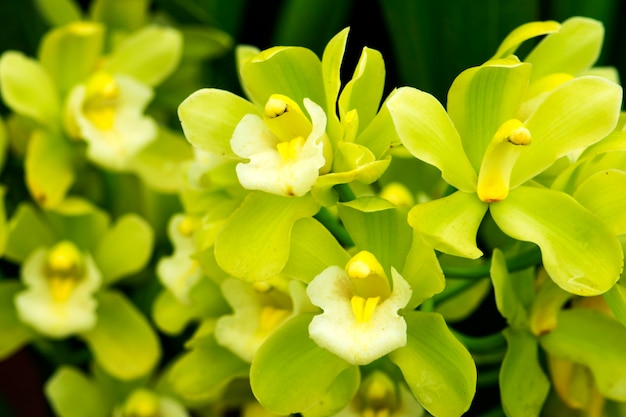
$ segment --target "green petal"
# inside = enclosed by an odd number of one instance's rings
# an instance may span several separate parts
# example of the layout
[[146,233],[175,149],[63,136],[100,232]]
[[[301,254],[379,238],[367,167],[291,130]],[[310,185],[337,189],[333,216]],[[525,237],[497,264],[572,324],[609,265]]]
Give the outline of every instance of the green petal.
[[323,225],[313,218],[303,218],[295,222],[292,230],[290,252],[288,261],[281,273],[281,275],[307,283],[329,266],[334,265],[344,266],[350,258],[349,254],[341,246],[334,237]]
[[519,185],[548,168],[560,157],[577,150],[581,150],[599,141],[613,131],[619,117],[622,98],[622,91],[619,85],[598,77],[589,76],[577,78],[563,84],[552,92],[540,105],[524,124],[532,134],[532,143],[520,154],[511,176],[511,188]]
[[305,417],[323,417],[335,415],[345,408],[357,393],[361,382],[361,375],[359,367],[355,366],[351,366],[341,372],[332,384],[329,389],[317,403],[304,410],[301,414]]
[[475,193],[466,193],[459,191],[444,198],[424,203],[418,204],[411,209],[408,216],[408,221],[415,231],[421,234],[428,243],[438,250],[452,255],[474,259],[483,255],[476,245],[476,237],[479,226],[489,206],[479,200]]
[[235,157],[230,145],[230,140],[236,126],[246,114],[254,114],[261,115],[260,110],[246,100],[227,91],[215,89],[201,89],[192,94],[180,104],[178,111],[184,133],[188,141],[201,149],[219,155]]
[[190,321],[210,317],[218,317],[231,311],[230,308],[222,296],[219,286],[209,279],[204,276],[189,292],[190,304],[182,304],[170,291],[162,291],[155,301],[152,307],[152,314],[155,322],[159,329],[168,334],[178,334],[183,331]]
[[97,314],[98,318],[96,326],[92,329],[79,335],[86,342],[98,363],[111,375],[119,379],[126,380],[134,379],[145,375],[152,370],[157,363],[161,353],[159,342],[156,334],[144,316],[121,294],[111,291],[101,292],[97,297],[98,305]]
[[184,38],[183,47],[183,55],[185,59],[200,60],[207,60],[219,57],[229,50],[232,46],[233,40],[229,34],[223,31],[213,27],[195,26],[190,25],[179,28]]
[[553,21],[538,21],[524,24],[511,31],[502,42],[492,59],[504,58],[515,53],[519,46],[524,42],[530,39],[558,31],[560,27],[560,23]]
[[604,29],[602,23],[593,19],[581,17],[574,17],[563,22],[559,31],[548,36],[529,53],[525,60],[533,65],[532,81],[552,73],[568,73],[576,76],[582,71],[590,68],[596,61],[601,51],[604,35]]
[[39,12],[51,26],[60,26],[68,24],[72,22],[80,21],[82,18],[82,12],[79,4],[73,0],[35,0],[36,6]]
[[541,410],[550,390],[550,383],[543,371],[538,356],[538,341],[533,335],[526,331],[507,328],[504,332],[508,345],[507,353],[504,358],[500,372],[500,389],[503,409],[507,416],[514,417],[537,416],[541,414]]
[[626,194],[622,191],[626,189],[626,172],[614,169],[603,171],[592,175],[581,184],[573,195],[573,196],[579,203],[592,212],[608,225],[610,229],[614,234],[618,235],[626,233]]
[[567,194],[546,189],[526,187],[519,187],[511,192],[506,200],[490,205],[491,215],[503,232],[516,239],[536,243],[541,249],[544,267],[554,282],[567,291],[574,294],[588,296],[601,294],[611,288],[619,278],[623,262],[623,254],[616,236],[596,217]]
[[[486,278],[480,278],[468,286],[469,283],[467,279],[458,279],[446,277],[445,282],[445,289],[434,298],[435,302],[435,307],[434,312],[441,314],[448,323],[458,322],[464,320],[473,314],[477,310],[492,291],[492,286],[490,280]],[[444,298],[441,302],[439,296]],[[463,290],[459,292],[460,287]]]
[[140,271],[148,262],[152,253],[154,238],[152,227],[142,218],[134,214],[127,214],[117,220],[113,227],[104,234],[94,252],[94,257],[105,283],[111,283],[124,276]]
[[48,210],[44,212],[45,217],[51,227],[65,240],[70,240],[83,250],[92,251],[96,245],[108,228],[110,223],[109,213],[94,206],[90,201],[74,197],[70,197],[65,200],[53,210]]
[[252,192],[246,198],[239,208],[233,213],[219,234],[215,244],[215,256],[220,267],[233,276],[247,281],[264,280],[274,277],[282,270],[286,263],[289,255],[290,237],[293,225],[298,219],[311,216],[316,213],[319,208],[318,204],[308,195],[296,198],[278,196],[261,192]]
[[263,107],[272,94],[282,94],[289,97],[302,107],[304,98],[308,98],[320,106],[326,105],[325,88],[322,77],[322,66],[320,60],[311,50],[300,47],[275,47],[263,51],[251,59],[243,63],[240,68],[241,81],[252,102]]
[[176,360],[166,375],[167,380],[175,392],[186,400],[194,402],[219,399],[221,393],[228,383],[236,378],[245,378],[249,371],[249,365],[229,350],[217,344],[212,334],[195,340],[193,349]]
[[386,200],[376,197],[362,197],[350,202],[338,204],[338,210],[339,216],[359,250],[366,250],[372,252],[391,277],[391,266],[401,271],[412,241],[412,231],[406,221],[406,210],[396,207]]
[[401,274],[405,280],[409,283],[412,289],[412,294],[411,299],[405,308],[410,309],[414,309],[425,300],[443,291],[446,285],[445,278],[433,247],[426,242],[420,233],[413,231],[413,236],[410,248],[406,256],[404,266],[401,270]]
[[465,348],[451,333],[442,317],[435,313],[411,312],[405,316],[408,329],[408,338],[406,346],[398,349],[390,354],[391,360],[400,368],[409,387],[418,400],[429,413],[442,417],[460,416],[469,409],[476,389],[476,368],[471,356]]
[[130,76],[141,82],[150,86],[157,86],[170,75],[178,65],[182,54],[182,35],[175,29],[157,26],[148,26],[130,36],[118,45],[104,63],[102,70]]
[[46,383],[44,390],[47,398],[56,415],[60,417],[105,417],[110,416],[113,407],[102,388],[76,368],[68,366],[62,366],[57,369],[53,375]]
[[603,294],[603,296],[617,320],[619,320],[626,327],[626,287],[622,283],[618,282],[615,286],[613,286],[610,290]]
[[350,367],[348,363],[324,349],[318,347],[308,335],[308,326],[312,318],[313,314],[304,314],[295,317],[286,322],[267,339],[257,352],[250,371],[250,381],[253,392],[261,404],[268,410],[277,414],[288,414],[304,411],[310,407],[316,405],[326,394],[343,371]]
[[148,8],[149,10],[149,0],[134,0],[130,2],[126,0],[97,0],[91,3],[90,16],[95,21],[102,22],[108,27],[111,32],[121,32],[122,35],[136,30],[146,23]]
[[448,183],[463,191],[470,192],[476,189],[477,177],[476,170],[472,168],[463,148],[459,134],[442,105],[430,94],[408,87],[398,89],[387,101],[386,105],[390,113],[398,135],[402,143],[413,156],[440,169],[443,177]]
[[33,59],[26,57],[22,53],[14,51],[6,51],[0,59],[0,89],[4,102],[16,113],[30,118],[43,125],[56,129],[60,123],[60,107],[59,94],[53,80],[40,63]]
[[[522,301],[519,297],[516,285],[516,280],[508,273],[505,257],[499,249],[495,249],[492,255],[492,261],[490,271],[491,278],[494,289],[496,303],[498,310],[507,321],[511,327],[518,329],[523,328],[528,319],[526,309]],[[526,284],[533,285],[532,281]]]
[[385,78],[385,69],[383,57],[378,51],[365,47],[357,64],[352,78],[346,85],[341,93],[338,104],[342,121],[346,114],[353,109],[357,111],[359,123],[358,132],[361,132],[372,121],[378,110],[382,96]]
[[39,58],[42,65],[48,72],[62,94],[67,93],[72,87],[83,82],[94,70],[103,50],[104,34],[104,27],[100,24],[92,22],[79,22],[57,28],[47,33],[42,39],[39,51]]
[[559,314],[557,327],[546,335],[540,338],[541,345],[550,355],[585,365],[589,368],[594,377],[595,383],[598,390],[604,397],[618,401],[626,401],[626,357],[622,349],[626,344],[626,328],[619,322],[598,311],[583,308],[577,309],[564,310]]
[[330,40],[324,50],[322,58],[322,71],[324,83],[326,100],[326,110],[328,122],[327,131],[332,140],[338,141],[341,137],[339,121],[336,109],[337,103],[337,99],[341,86],[341,66],[349,32],[349,28],[345,28]]
[[18,207],[8,223],[6,250],[4,255],[7,259],[21,264],[36,248],[52,246],[58,239],[48,223],[47,224],[39,212],[32,205],[25,203],[21,203]]
[[482,66],[468,69],[461,73],[454,81],[448,93],[448,112],[461,137],[465,151],[475,170],[479,171],[486,148],[500,126],[509,119],[514,118],[521,104],[522,98],[526,90],[531,72],[531,66],[512,59],[491,61]]
[[0,282],[0,333],[2,336],[0,339],[0,360],[7,358],[34,338],[34,334],[18,318],[14,305],[14,295],[23,290],[23,286],[18,281],[7,281],[5,282]]
[[29,141],[25,162],[26,174],[26,182],[30,192],[35,200],[43,207],[52,208],[61,203],[69,189],[75,180],[74,164],[75,150],[67,138],[48,131],[36,130]]
[[392,93],[381,107],[379,111],[374,118],[355,139],[355,143],[367,147],[377,159],[382,158],[389,151],[393,148],[401,146],[401,141],[396,130],[387,102],[392,97],[394,93]]

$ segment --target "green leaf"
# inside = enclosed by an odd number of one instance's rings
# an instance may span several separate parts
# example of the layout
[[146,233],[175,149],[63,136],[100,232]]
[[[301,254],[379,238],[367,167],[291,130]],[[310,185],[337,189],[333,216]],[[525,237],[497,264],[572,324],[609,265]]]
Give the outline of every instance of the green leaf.
[[263,51],[251,59],[243,63],[239,69],[242,85],[252,102],[260,106],[264,107],[271,94],[282,94],[292,99],[302,107],[304,98],[308,98],[320,106],[326,105],[325,88],[322,77],[322,66],[320,60],[311,50],[300,47],[275,47]]
[[552,73],[565,73],[576,75],[592,66],[600,54],[604,36],[604,29],[602,23],[593,19],[582,17],[574,17],[563,22],[559,31],[551,34],[544,39],[530,52],[525,61],[532,64],[533,68],[532,77],[533,81]]
[[53,375],[46,383],[44,389],[46,396],[49,401],[56,415],[60,417],[106,417],[110,415],[112,406],[102,390],[96,383],[77,369],[69,366],[62,366],[57,369]]
[[315,406],[327,393],[341,373],[351,366],[343,360],[315,344],[308,334],[308,326],[314,314],[302,314],[287,321],[268,338],[256,353],[250,372],[250,383],[254,394],[262,405],[271,412],[278,414],[288,414],[304,411],[310,407]]
[[73,0],[35,0],[35,4],[40,13],[49,24],[53,26],[60,26],[68,24],[72,22],[80,21],[82,18],[82,12],[78,3]]
[[479,226],[489,206],[479,200],[476,194],[458,191],[448,196],[440,199],[418,204],[412,208],[408,215],[408,221],[415,231],[421,234],[426,241],[436,249],[452,255],[474,259],[483,255],[476,245],[476,237]]
[[386,104],[400,139],[408,151],[417,158],[440,169],[443,177],[447,182],[462,191],[471,192],[476,190],[477,178],[476,170],[472,166],[466,155],[459,135],[452,121],[441,104],[430,94],[408,87],[399,88],[387,101]]
[[591,75],[574,79],[561,85],[550,93],[525,123],[532,136],[532,142],[520,155],[511,173],[511,188],[523,183],[546,169],[560,157],[585,148],[599,141],[613,131],[619,118],[622,96],[621,87],[607,80]]
[[504,233],[516,239],[535,243],[541,248],[543,264],[550,277],[563,289],[573,294],[589,296],[601,294],[611,288],[619,278],[623,263],[623,254],[618,239],[601,220],[584,208],[570,196],[564,193],[545,189],[526,187],[519,187],[511,192],[505,200],[490,205],[491,213],[495,221]]
[[315,219],[306,217],[296,221],[293,227],[291,235],[291,244],[289,254],[289,258],[281,274],[290,278],[299,280],[303,282],[308,283],[321,272],[329,266],[333,265],[344,266],[350,258],[349,254],[341,246],[329,231],[320,223]]
[[341,93],[338,104],[342,121],[348,112],[354,109],[357,113],[358,117],[358,132],[363,131],[369,124],[377,113],[382,96],[385,80],[385,68],[384,61],[381,54],[376,50],[365,47],[357,64],[352,78],[346,85]]
[[16,113],[34,120],[44,126],[54,129],[60,128],[60,102],[58,90],[50,76],[39,62],[15,51],[6,51],[0,58],[0,89],[4,102]]
[[178,66],[182,53],[182,35],[175,29],[157,26],[148,26],[130,36],[118,45],[104,63],[102,69],[109,72],[122,74],[130,76],[141,82],[150,86],[156,86],[165,80]]
[[551,355],[563,359],[586,365],[593,375],[597,389],[605,397],[621,402],[626,401],[626,358],[623,353],[623,348],[626,344],[626,328],[619,322],[598,311],[581,308],[577,309],[564,310],[559,314],[557,327],[546,335],[540,338],[541,346]]
[[0,334],[2,334],[2,338],[0,338],[0,360],[7,358],[35,337],[33,332],[20,321],[17,315],[14,304],[14,297],[19,291],[23,290],[23,286],[18,282],[13,280],[11,281],[0,281]]
[[450,117],[457,129],[468,157],[476,171],[480,169],[483,157],[488,146],[496,132],[503,123],[515,116],[520,107],[522,98],[526,90],[531,72],[531,66],[525,63],[521,63],[515,59],[510,59],[490,61],[479,67],[470,68],[461,73],[454,81],[449,91],[447,108]]
[[144,219],[134,214],[126,214],[118,219],[111,229],[104,234],[94,251],[93,255],[102,275],[104,282],[111,283],[123,277],[139,271],[144,268],[151,256],[154,242],[154,236],[152,228]]
[[248,101],[227,91],[215,89],[202,89],[193,93],[180,104],[178,111],[184,133],[189,142],[203,150],[223,156],[235,157],[230,145],[230,140],[236,126],[245,115],[250,114],[261,115],[261,111]]
[[75,179],[74,164],[75,150],[67,138],[49,131],[35,130],[29,142],[25,161],[26,177],[26,182],[30,192],[36,202],[45,208],[53,208],[61,203]]
[[412,241],[412,231],[406,221],[406,210],[395,206],[386,200],[368,195],[349,202],[338,204],[338,210],[339,216],[359,250],[366,250],[372,253],[385,268],[389,275],[392,266],[401,271]]
[[96,326],[92,329],[79,335],[88,345],[96,360],[106,372],[119,379],[126,380],[138,378],[147,374],[156,366],[161,354],[160,345],[156,334],[144,316],[122,295],[113,291],[104,291],[97,296],[98,305]]
[[42,39],[39,51],[39,58],[42,65],[53,79],[62,95],[66,93],[73,87],[84,82],[95,69],[103,51],[105,29],[101,24],[90,22],[78,22],[54,29],[47,33]]
[[573,196],[579,203],[592,212],[608,225],[610,229],[614,234],[619,235],[626,233],[626,195],[622,192],[626,187],[626,172],[614,169],[599,172],[586,179],[577,189]]
[[222,391],[229,382],[236,378],[243,378],[247,376],[249,371],[249,365],[229,350],[217,344],[212,334],[195,340],[193,349],[176,360],[166,375],[167,380],[176,393],[188,401],[202,401],[218,399]]
[[7,226],[8,231],[6,249],[4,256],[8,259],[21,264],[36,248],[51,246],[59,239],[35,207],[26,203],[22,203],[18,207],[11,218]]
[[451,333],[441,315],[434,313],[412,312],[404,316],[408,329],[408,338],[406,346],[398,349],[390,354],[390,359],[400,368],[409,387],[417,399],[428,412],[439,417],[461,416],[470,407],[476,388],[476,367],[468,351]]
[[274,277],[282,270],[288,260],[292,227],[298,219],[311,216],[316,213],[319,208],[318,204],[308,195],[301,197],[285,197],[259,192],[251,192],[236,211],[232,214],[217,237],[215,245],[215,256],[220,267],[233,276],[247,281],[264,280]]
[[96,0],[90,4],[90,15],[93,20],[98,22],[102,22],[113,31],[120,31],[124,33],[135,31],[145,24],[149,7],[149,0]]
[[538,21],[526,23],[512,30],[502,42],[492,59],[503,58],[515,53],[519,46],[524,42],[530,39],[558,31],[561,26],[558,22],[552,21]]
[[540,415],[542,408],[550,389],[550,383],[543,371],[538,356],[538,341],[533,335],[526,331],[507,328],[503,332],[507,340],[508,348],[500,372],[500,389],[503,408],[508,417],[532,417]]
[[[493,251],[490,271],[491,279],[495,294],[496,303],[498,310],[507,321],[512,328],[517,329],[522,329],[526,325],[528,318],[527,312],[522,300],[520,300],[512,275],[508,272],[505,258],[503,254],[498,248]],[[528,283],[532,285],[532,282]]]

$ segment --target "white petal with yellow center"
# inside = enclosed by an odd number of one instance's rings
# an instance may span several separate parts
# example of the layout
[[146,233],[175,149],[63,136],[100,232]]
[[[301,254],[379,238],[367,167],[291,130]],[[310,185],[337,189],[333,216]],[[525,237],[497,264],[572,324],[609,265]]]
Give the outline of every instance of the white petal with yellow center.
[[308,286],[307,293],[312,303],[323,309],[323,313],[314,317],[309,327],[309,335],[317,344],[350,363],[358,365],[365,365],[406,344],[406,323],[403,317],[398,315],[398,310],[405,307],[409,301],[412,293],[411,287],[397,271],[392,268],[393,289],[390,295],[373,306],[368,306],[367,302],[374,297],[369,296],[365,301],[363,314],[360,318],[356,316],[360,310],[354,308],[355,289],[352,281],[343,268],[331,266],[314,278]]
[[278,138],[259,116],[251,114],[244,116],[235,129],[231,141],[231,146],[234,153],[250,161],[237,164],[236,171],[241,184],[245,189],[258,190],[279,195],[292,196],[301,196],[309,192],[318,178],[320,169],[325,166],[324,143],[326,124],[326,115],[320,106],[305,98],[304,105],[311,118],[312,130],[306,139],[301,136],[288,139]]
[[83,255],[84,269],[83,277],[73,277],[62,279],[46,274],[46,265],[49,251],[45,249],[38,249],[24,263],[22,269],[22,279],[28,288],[16,295],[15,302],[16,308],[20,319],[44,335],[55,338],[62,338],[90,329],[95,326],[97,318],[96,313],[97,303],[93,296],[101,284],[101,275],[90,255]]
[[67,106],[67,125],[76,130],[74,133],[87,142],[87,155],[93,161],[105,167],[118,170],[126,168],[132,158],[157,137],[157,126],[153,119],[142,114],[153,96],[151,88],[129,77],[121,75],[102,75],[98,73],[87,82],[76,87],[70,93]]

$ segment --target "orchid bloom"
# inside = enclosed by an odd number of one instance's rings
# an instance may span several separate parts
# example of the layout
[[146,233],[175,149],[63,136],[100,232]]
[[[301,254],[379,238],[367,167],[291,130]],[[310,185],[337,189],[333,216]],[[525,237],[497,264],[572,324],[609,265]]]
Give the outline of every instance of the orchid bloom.
[[153,92],[149,87],[127,76],[110,74],[106,72],[97,72],[84,83],[77,86],[69,93],[66,112],[66,120],[70,131],[74,136],[84,139],[88,145],[87,154],[90,159],[106,167],[122,170],[136,154],[156,138],[157,126],[153,119],[143,114],[144,109],[152,98]]
[[350,363],[361,365],[367,364],[406,344],[407,340],[407,327],[404,318],[398,315],[398,310],[404,308],[409,301],[412,293],[411,287],[396,270],[392,268],[393,289],[389,286],[389,281],[382,266],[371,252],[363,251],[352,257],[344,269],[337,266],[328,267],[312,280],[306,291],[313,304],[323,309],[323,313],[314,317],[309,326],[310,337],[319,345]]
[[15,302],[18,314],[23,322],[27,323],[41,333],[51,337],[61,338],[93,328],[96,323],[96,301],[93,295],[100,288],[101,276],[92,258],[80,252],[74,244],[68,241],[62,241],[50,249],[38,249],[23,264],[22,278],[28,289],[16,295]]

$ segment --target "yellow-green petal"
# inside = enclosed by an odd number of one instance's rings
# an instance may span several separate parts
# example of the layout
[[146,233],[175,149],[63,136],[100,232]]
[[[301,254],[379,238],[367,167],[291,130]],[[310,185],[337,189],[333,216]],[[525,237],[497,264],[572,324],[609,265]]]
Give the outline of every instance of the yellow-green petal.
[[460,190],[467,192],[475,191],[477,180],[477,170],[473,168],[464,151],[460,136],[450,118],[441,104],[430,94],[408,87],[404,87],[395,91],[385,104],[389,111],[399,137],[405,147],[415,157],[436,167],[441,170],[443,178],[450,184]]
[[45,384],[44,390],[47,398],[56,415],[63,417],[105,417],[109,416],[113,405],[105,392],[104,387],[100,387],[95,381],[89,378],[79,370],[70,366],[60,366]]
[[0,339],[0,360],[7,358],[17,351],[35,337],[35,334],[23,323],[19,319],[14,306],[14,299],[16,294],[24,288],[19,281],[15,280],[7,281],[0,281],[0,333],[2,336]]
[[540,247],[544,266],[552,280],[565,290],[573,294],[589,296],[602,294],[611,288],[619,278],[623,264],[623,254],[617,237],[602,221],[567,194],[547,189],[527,187],[520,187],[511,191],[508,198],[498,203],[490,204],[490,211],[495,221],[505,234],[519,240],[533,242]]
[[530,39],[558,31],[560,27],[559,23],[555,21],[537,21],[524,24],[511,31],[502,42],[492,59],[505,58],[510,55],[515,53],[518,47],[524,42]]
[[585,180],[577,189],[573,196],[579,203],[598,216],[602,221],[606,223],[614,234],[619,235],[626,233],[626,192],[626,172],[615,169],[610,169],[596,173]]

